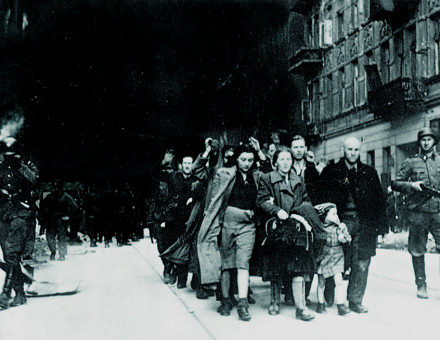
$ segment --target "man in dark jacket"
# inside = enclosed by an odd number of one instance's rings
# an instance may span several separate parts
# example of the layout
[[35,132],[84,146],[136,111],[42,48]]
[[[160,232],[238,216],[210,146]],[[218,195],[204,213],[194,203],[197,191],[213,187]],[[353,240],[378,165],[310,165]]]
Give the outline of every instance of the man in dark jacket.
[[[168,234],[173,240],[171,244],[179,238],[186,230],[186,223],[190,215],[192,204],[191,192],[192,184],[198,179],[192,173],[193,158],[189,156],[183,157],[181,170],[177,171],[169,171],[168,165],[172,163],[174,159],[174,153],[166,151],[161,164],[153,169],[153,176],[160,181],[168,184],[168,204],[169,208],[165,213],[169,216],[166,216],[167,221],[164,227],[167,228]],[[170,283],[173,284],[177,275],[177,288],[181,289],[186,287],[188,274],[188,264],[175,264],[174,269],[171,273]]]
[[417,296],[424,299],[428,298],[426,283],[425,263],[424,256],[427,250],[426,246],[429,232],[433,235],[436,245],[437,252],[440,252],[440,198],[432,195],[423,190],[423,184],[437,190],[440,190],[440,156],[435,152],[434,147],[438,140],[434,131],[429,128],[424,128],[418,132],[418,142],[421,153],[405,160],[400,169],[399,174],[392,186],[393,190],[399,191],[407,195],[406,199],[408,211],[407,220],[409,223],[409,232],[408,249],[412,257],[413,266],[417,288]]
[[327,166],[321,174],[321,181],[323,190],[321,199],[325,201],[335,203],[342,221],[346,223],[352,238],[351,248],[349,253],[349,257],[344,260],[351,262],[351,271],[348,288],[348,299],[350,309],[357,313],[365,313],[369,310],[361,304],[366,289],[369,266],[372,258],[376,253],[377,236],[385,234],[387,230],[387,222],[385,208],[385,201],[377,172],[374,168],[359,162],[361,142],[356,138],[350,137],[344,141],[344,156],[338,163]]
[[[310,200],[313,205],[320,203],[318,193],[320,175],[316,168],[315,164],[307,159],[307,148],[305,138],[300,135],[296,135],[292,138],[291,147],[294,158],[293,167],[297,175],[303,179],[306,186],[306,189]],[[325,298],[329,305],[332,305],[334,300],[334,282],[332,278],[326,280]],[[294,305],[293,296],[291,290],[291,284],[286,284],[291,280],[287,280],[285,286],[286,291],[285,302],[289,305]],[[305,286],[306,292],[306,298],[308,297],[312,286],[312,280],[306,282]]]
[[50,260],[55,260],[56,250],[56,235],[58,238],[58,243],[59,261],[64,261],[67,253],[67,234],[70,221],[75,217],[78,211],[78,206],[72,196],[65,192],[63,182],[57,180],[53,185],[53,191],[44,198],[41,203],[41,221],[42,225],[46,230],[47,243],[51,252]]
[[[26,239],[29,232],[30,228],[35,228],[35,210],[34,199],[32,194],[35,189],[38,182],[38,171],[35,165],[31,162],[22,158],[18,143],[15,138],[8,137],[1,141],[2,152],[0,157],[0,244],[6,266],[6,275],[2,293],[0,295],[0,309],[5,309],[11,306],[18,306],[26,303],[26,298],[23,285],[23,278],[20,265],[21,258],[26,248]],[[10,305],[11,291],[12,287],[15,292],[15,297]]]
[[307,149],[306,143],[304,137],[297,135],[292,138],[291,147],[294,157],[293,167],[296,171],[297,175],[304,179],[308,195],[313,205],[319,204],[318,191],[318,185],[320,177],[319,172],[318,172],[314,163],[306,159]]

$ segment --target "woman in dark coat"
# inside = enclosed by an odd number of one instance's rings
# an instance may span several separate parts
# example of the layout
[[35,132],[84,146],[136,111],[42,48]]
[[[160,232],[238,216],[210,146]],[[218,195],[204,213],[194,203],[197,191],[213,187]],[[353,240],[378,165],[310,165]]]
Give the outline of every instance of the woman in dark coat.
[[[314,314],[307,309],[305,303],[305,297],[304,282],[314,270],[314,263],[313,252],[298,247],[294,245],[287,245],[280,242],[269,242],[263,248],[263,281],[271,280],[271,303],[268,314],[274,315],[279,314],[279,307],[281,284],[284,277],[293,277],[292,281],[293,293],[297,309],[296,314],[297,318],[303,320],[310,320],[314,318]],[[286,147],[282,147],[274,154],[273,163],[276,169],[270,173],[262,175],[257,196],[257,207],[262,209],[271,217],[276,217],[280,220],[286,220],[290,218],[297,219],[308,228],[312,227],[300,216],[293,213],[294,209],[303,203],[309,201],[305,185],[292,169],[293,159],[292,151]]]
[[[260,172],[254,171],[257,153],[262,163],[266,161],[265,155],[261,152],[258,141],[251,137],[251,145],[246,144],[238,146],[235,151],[236,166],[229,168],[221,168],[217,171],[212,188],[212,198],[202,223],[198,238],[198,251],[200,263],[202,284],[218,282],[220,275],[223,300],[218,312],[222,315],[230,315],[232,307],[232,301],[229,295],[230,275],[231,269],[237,269],[237,279],[239,298],[239,303],[237,307],[238,314],[240,319],[246,321],[251,319],[248,309],[248,303],[247,299],[249,276],[249,263],[255,240],[255,226],[254,213]],[[221,231],[221,241],[219,247],[217,239]]]

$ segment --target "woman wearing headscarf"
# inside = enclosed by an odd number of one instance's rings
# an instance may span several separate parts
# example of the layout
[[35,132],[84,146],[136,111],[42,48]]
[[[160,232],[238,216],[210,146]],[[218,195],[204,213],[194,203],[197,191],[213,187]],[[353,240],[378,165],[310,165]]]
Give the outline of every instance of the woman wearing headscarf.
[[[269,315],[279,315],[281,284],[284,278],[292,278],[292,287],[296,308],[296,317],[301,320],[310,320],[314,318],[314,314],[307,309],[305,302],[305,291],[304,283],[314,271],[314,260],[312,248],[307,249],[278,240],[266,242],[263,248],[263,267],[262,271],[263,281],[271,281],[271,303],[269,309]],[[274,155],[273,162],[275,170],[267,174],[262,175],[257,196],[257,207],[261,209],[271,217],[275,217],[280,225],[293,219],[300,222],[310,232],[312,227],[302,216],[296,213],[300,210],[313,210],[309,200],[303,180],[292,170],[293,164],[293,155],[291,149],[281,146]],[[307,209],[297,209],[303,206]],[[272,227],[277,228],[275,223]]]

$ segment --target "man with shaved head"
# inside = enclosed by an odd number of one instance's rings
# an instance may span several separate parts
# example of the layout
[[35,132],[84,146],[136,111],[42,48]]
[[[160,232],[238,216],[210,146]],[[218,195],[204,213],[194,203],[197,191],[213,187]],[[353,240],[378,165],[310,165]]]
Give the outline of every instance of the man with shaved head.
[[357,313],[365,313],[369,310],[361,304],[366,289],[369,266],[372,258],[376,253],[376,246],[377,236],[385,234],[387,230],[387,223],[385,209],[385,201],[377,172],[374,168],[360,162],[361,141],[354,137],[349,137],[344,142],[343,150],[344,156],[338,163],[331,164],[324,169],[321,175],[322,187],[321,197],[322,201],[335,203],[341,220],[346,223],[352,238],[350,248],[345,259],[346,263],[351,265],[347,297],[350,309]]

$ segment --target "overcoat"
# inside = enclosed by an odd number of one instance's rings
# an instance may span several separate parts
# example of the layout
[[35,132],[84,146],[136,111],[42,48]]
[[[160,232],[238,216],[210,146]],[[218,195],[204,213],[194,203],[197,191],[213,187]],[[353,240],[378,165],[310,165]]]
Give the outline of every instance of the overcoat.
[[[286,183],[278,171],[274,171],[261,177],[260,186],[257,197],[257,207],[261,209],[271,217],[276,216],[280,210],[285,210],[289,215],[293,213],[300,214],[295,210],[301,207],[303,203],[308,205],[315,215],[319,225],[321,224],[317,215],[310,203],[310,200],[303,179],[298,176],[294,170],[291,170],[289,177],[289,183]],[[262,277],[264,281],[271,280],[278,280],[283,277],[287,277],[301,275],[308,275],[313,272],[315,265],[314,253],[312,249],[308,251],[294,246],[274,245],[266,244],[263,248],[262,271]]]
[[[211,200],[203,220],[198,237],[198,251],[201,273],[201,280],[202,284],[208,284],[220,282],[221,272],[221,266],[222,262],[218,245],[218,237],[221,231],[224,215],[232,189],[235,183],[237,171],[237,167],[221,168],[217,170],[214,180],[211,193]],[[255,169],[252,174],[254,177],[254,183],[258,186],[259,179],[261,172]]]
[[359,238],[359,260],[366,260],[376,255],[377,235],[383,235],[388,229],[385,206],[385,201],[384,196],[376,170],[372,167],[359,162],[357,164],[357,169],[354,183],[350,183],[348,169],[343,158],[338,163],[328,165],[321,174],[321,183],[322,187],[321,198],[322,202],[331,202],[337,204],[338,214],[344,223],[344,215],[350,192],[350,186],[353,185],[355,192],[354,199],[359,220],[359,224],[357,230],[349,230],[350,234]]

